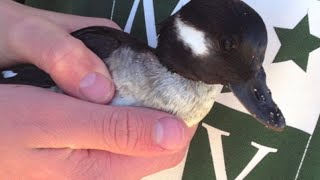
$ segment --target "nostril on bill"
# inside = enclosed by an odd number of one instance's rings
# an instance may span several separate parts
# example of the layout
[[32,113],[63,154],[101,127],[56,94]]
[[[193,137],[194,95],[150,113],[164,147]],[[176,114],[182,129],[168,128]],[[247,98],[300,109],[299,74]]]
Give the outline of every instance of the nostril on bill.
[[254,90],[253,88],[254,94],[255,96],[258,101],[266,102],[264,101],[266,101],[266,97],[262,94],[261,94],[257,91],[259,90],[255,88]]
[[254,94],[257,100],[260,101],[261,99],[259,98],[261,98],[260,94],[259,94],[257,89],[252,90],[254,91]]

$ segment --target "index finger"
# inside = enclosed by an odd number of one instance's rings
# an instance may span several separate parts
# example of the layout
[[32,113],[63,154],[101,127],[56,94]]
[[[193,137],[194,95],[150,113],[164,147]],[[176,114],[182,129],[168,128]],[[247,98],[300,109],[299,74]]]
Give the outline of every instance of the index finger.
[[33,64],[48,73],[51,77],[67,94],[86,100],[99,103],[104,103],[108,102],[112,99],[114,91],[114,87],[109,73],[104,63],[79,40],[71,36],[63,29],[52,23],[41,18],[33,17],[29,17],[14,25],[9,33],[8,44],[7,48],[10,54],[14,54],[15,59],[17,59],[21,62],[25,62]]

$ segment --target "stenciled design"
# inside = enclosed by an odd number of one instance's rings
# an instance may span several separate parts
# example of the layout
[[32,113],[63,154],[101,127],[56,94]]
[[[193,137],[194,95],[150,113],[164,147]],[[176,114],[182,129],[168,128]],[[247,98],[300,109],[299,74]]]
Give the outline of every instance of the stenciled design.
[[293,60],[300,67],[305,71],[306,71],[308,62],[309,54],[311,52],[320,47],[320,38],[318,38],[310,33],[309,26],[308,16],[305,16],[294,29],[290,30],[291,29],[275,28],[275,29],[279,38],[281,43],[281,47],[276,57],[274,62],[281,62],[289,60]]

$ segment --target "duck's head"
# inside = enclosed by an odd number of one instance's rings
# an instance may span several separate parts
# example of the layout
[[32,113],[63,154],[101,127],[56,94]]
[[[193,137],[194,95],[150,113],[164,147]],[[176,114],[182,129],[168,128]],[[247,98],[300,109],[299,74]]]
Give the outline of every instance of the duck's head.
[[266,76],[262,65],[264,58],[267,45],[267,33],[265,25],[261,17],[255,11],[242,1],[238,0],[192,0],[173,16],[167,19],[162,25],[159,38],[159,44],[156,51],[161,62],[170,70],[192,80],[204,82],[208,84],[219,84],[228,85],[234,94],[255,118],[266,126],[275,130],[282,130],[285,126],[285,120],[281,112],[273,100],[269,89],[266,83]]

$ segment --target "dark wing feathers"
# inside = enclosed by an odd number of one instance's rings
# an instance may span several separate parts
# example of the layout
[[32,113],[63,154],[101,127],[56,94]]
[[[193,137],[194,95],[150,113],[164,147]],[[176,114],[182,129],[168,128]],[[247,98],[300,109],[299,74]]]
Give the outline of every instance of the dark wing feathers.
[[121,47],[125,47],[126,46],[137,51],[143,52],[144,51],[151,51],[155,50],[151,48],[146,44],[140,40],[122,31],[108,27],[98,26],[92,26],[90,27],[84,28],[74,32],[70,34],[79,39],[91,50],[102,59],[109,57],[110,53],[117,49],[121,46]]
[[110,28],[98,27],[88,27],[71,33],[71,35],[79,39],[92,51],[99,57],[102,59],[109,57],[110,53],[111,53],[121,45],[121,43],[117,36],[114,35],[118,34],[122,34],[124,32],[114,32],[115,30]]
[[[1,69],[0,70],[0,84],[20,84],[37,86],[45,88],[49,88],[50,87],[55,86],[55,84],[52,80],[49,75],[35,66],[30,64],[21,64],[19,65],[13,66],[9,68]],[[3,72],[5,72],[6,71],[11,71],[17,75],[14,76],[9,78],[5,78]]]

